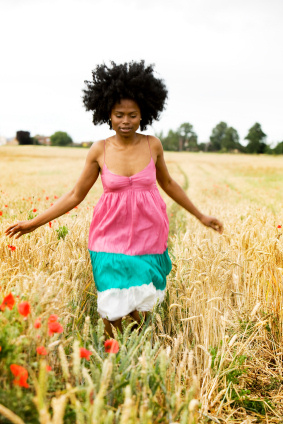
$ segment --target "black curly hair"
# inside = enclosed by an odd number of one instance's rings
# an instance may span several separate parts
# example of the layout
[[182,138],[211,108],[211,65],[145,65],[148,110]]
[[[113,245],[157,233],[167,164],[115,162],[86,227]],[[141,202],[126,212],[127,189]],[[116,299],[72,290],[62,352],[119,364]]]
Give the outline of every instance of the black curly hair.
[[87,111],[93,111],[93,121],[94,125],[105,123],[109,124],[111,129],[110,115],[114,105],[124,99],[134,100],[140,108],[142,119],[140,127],[142,131],[152,124],[153,120],[158,120],[161,112],[164,108],[168,92],[162,79],[159,79],[154,76],[154,65],[145,66],[144,59],[139,62],[131,62],[118,65],[111,60],[111,68],[104,64],[98,66],[92,71],[93,81],[84,81],[87,86],[83,91],[83,102]]

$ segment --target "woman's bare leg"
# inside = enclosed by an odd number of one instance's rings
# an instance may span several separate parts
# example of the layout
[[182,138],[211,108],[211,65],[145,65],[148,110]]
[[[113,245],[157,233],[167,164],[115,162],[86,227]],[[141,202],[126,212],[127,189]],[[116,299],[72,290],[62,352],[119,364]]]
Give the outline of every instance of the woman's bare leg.
[[[114,327],[119,329],[122,334],[123,331],[121,322],[122,318],[119,319],[114,321],[110,321],[104,318],[103,320],[105,328],[105,336],[108,337],[114,338],[113,332],[110,324],[112,324]],[[136,324],[141,324],[142,320],[140,317],[139,312],[136,310],[128,314],[138,323]],[[149,312],[142,312],[143,317],[144,321],[146,320],[149,314]],[[132,329],[138,328],[139,327],[134,325]]]
[[[139,311],[135,310],[129,314],[139,325],[141,323],[142,319],[140,318]],[[143,317],[144,322],[147,318],[149,314],[149,312],[141,312],[143,316]],[[134,326],[133,328],[135,328]]]
[[122,334],[123,329],[122,328],[122,323],[121,325],[122,318],[118,319],[119,320],[110,321],[104,318],[103,320],[105,328],[105,335],[110,337],[114,338],[113,332],[110,323],[114,326],[114,327],[119,329]]

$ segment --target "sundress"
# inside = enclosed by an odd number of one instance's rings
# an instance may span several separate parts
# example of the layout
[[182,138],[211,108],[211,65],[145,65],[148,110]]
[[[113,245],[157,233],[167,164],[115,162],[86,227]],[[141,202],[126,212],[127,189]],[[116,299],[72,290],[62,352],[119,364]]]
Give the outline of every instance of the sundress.
[[148,136],[147,139],[151,158],[149,164],[141,171],[130,177],[114,174],[107,167],[105,161],[105,140],[104,144],[104,164],[102,169],[101,176],[104,192],[95,207],[90,227],[88,247],[90,254],[94,279],[97,291],[97,310],[101,317],[113,321],[123,317],[135,310],[142,311],[151,311],[157,302],[161,303],[164,299],[166,286],[166,277],[171,270],[172,266],[167,246],[169,224],[165,204],[156,185],[156,168],[152,156]]

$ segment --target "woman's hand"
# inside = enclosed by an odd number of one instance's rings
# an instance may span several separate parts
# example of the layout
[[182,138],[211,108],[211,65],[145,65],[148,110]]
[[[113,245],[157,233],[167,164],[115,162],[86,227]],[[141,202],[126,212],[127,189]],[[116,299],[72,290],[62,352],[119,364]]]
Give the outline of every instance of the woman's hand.
[[5,234],[10,237],[10,238],[16,234],[18,235],[14,238],[17,239],[23,235],[24,234],[34,231],[34,230],[39,227],[33,223],[32,220],[28,220],[30,221],[21,221],[17,223],[12,225],[6,229]]
[[208,227],[210,227],[221,234],[223,233],[223,225],[217,218],[209,216],[202,215],[202,216],[200,219],[201,223]]

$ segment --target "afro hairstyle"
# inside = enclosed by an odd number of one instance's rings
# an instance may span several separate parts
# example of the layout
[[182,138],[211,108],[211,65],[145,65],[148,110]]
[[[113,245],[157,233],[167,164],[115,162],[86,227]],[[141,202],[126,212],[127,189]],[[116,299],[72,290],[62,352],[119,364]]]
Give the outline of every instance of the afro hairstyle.
[[168,92],[162,79],[159,79],[154,76],[154,65],[145,66],[144,59],[139,62],[130,61],[132,62],[117,65],[113,60],[110,67],[104,64],[98,66],[92,71],[93,81],[84,81],[87,87],[83,91],[83,102],[87,111],[93,111],[93,125],[108,123],[111,127],[110,115],[114,105],[124,99],[134,100],[140,108],[142,119],[140,127],[142,131],[152,124],[153,120],[158,120],[161,112],[163,111]]

